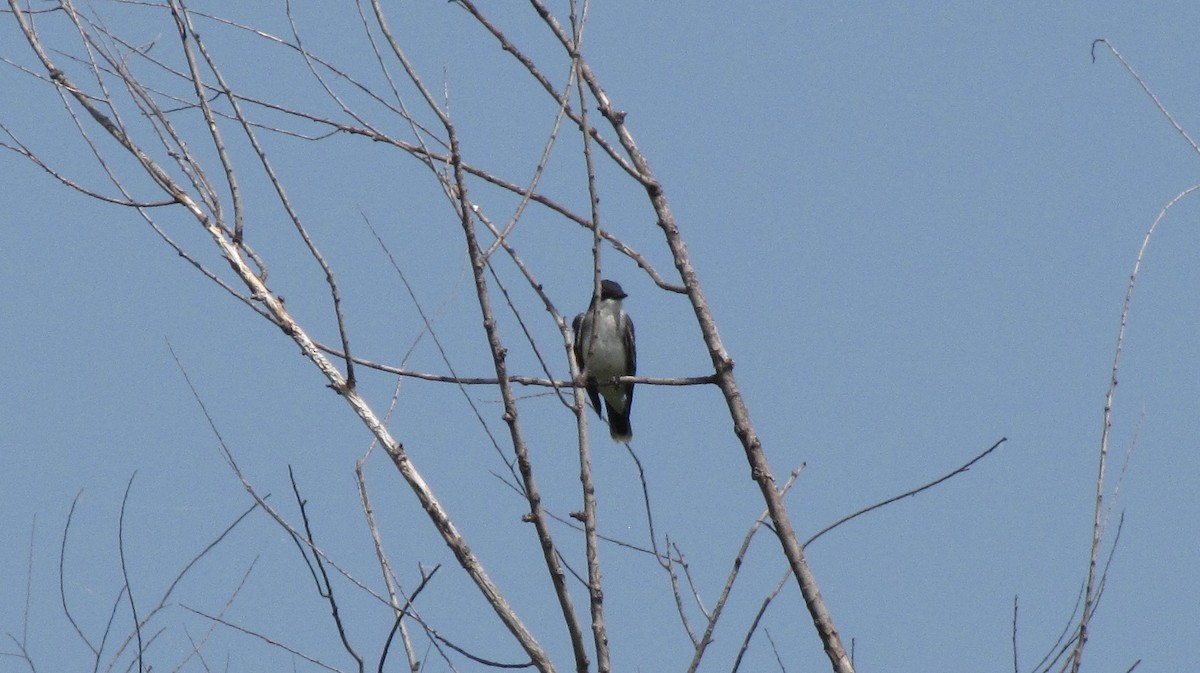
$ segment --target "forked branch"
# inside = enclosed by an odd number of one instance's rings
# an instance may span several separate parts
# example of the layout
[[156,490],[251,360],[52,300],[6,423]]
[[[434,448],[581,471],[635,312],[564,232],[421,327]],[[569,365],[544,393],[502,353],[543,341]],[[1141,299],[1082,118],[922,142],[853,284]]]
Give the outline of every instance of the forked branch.
[[[339,393],[388,454],[446,544],[492,608],[538,669],[545,672],[553,671],[554,667],[547,654],[496,586],[404,449],[353,385],[353,381],[332,363],[288,310],[282,301],[255,272],[227,223],[214,218],[208,209],[150,155],[113,116],[106,113],[92,96],[74,83],[49,55],[17,0],[9,0],[8,5],[23,35],[55,86],[73,100],[130,155],[145,173],[172,201],[180,206],[203,228],[239,280],[273,323],[298,346],[301,352],[324,376],[333,390]],[[196,81],[196,92],[204,91],[203,83]]]

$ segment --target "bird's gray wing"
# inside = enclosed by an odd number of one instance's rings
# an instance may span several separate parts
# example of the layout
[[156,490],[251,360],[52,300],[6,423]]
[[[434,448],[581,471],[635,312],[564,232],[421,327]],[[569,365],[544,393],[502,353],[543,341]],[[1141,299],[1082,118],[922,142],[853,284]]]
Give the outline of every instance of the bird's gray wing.
[[581,313],[575,317],[572,324],[574,332],[574,350],[577,362],[582,373],[585,377],[585,386],[593,407],[598,415],[601,415],[601,405],[598,385],[594,378],[586,374],[586,354],[587,348],[585,334],[590,334],[592,317],[589,313]]

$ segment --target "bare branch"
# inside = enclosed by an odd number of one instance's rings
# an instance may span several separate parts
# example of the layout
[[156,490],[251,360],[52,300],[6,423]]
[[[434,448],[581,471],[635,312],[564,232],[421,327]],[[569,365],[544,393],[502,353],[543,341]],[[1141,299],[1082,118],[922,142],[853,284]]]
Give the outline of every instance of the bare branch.
[[533,61],[512,43],[507,38],[497,27],[480,12],[470,0],[456,0],[456,4],[467,10],[476,20],[483,27],[496,38],[502,50],[511,54],[525,67],[530,74],[565,111],[568,117],[587,133],[591,139],[601,146],[612,161],[633,177],[637,178],[637,171],[621,154],[618,149],[600,135],[596,129],[583,121],[582,116],[569,106],[569,90],[561,93],[557,91],[547,77],[541,73]]
[[[695,673],[708,646],[712,641],[715,628],[730,595],[734,584],[738,576],[753,537],[765,522],[769,514],[769,510],[765,510],[749,528],[734,559],[732,568],[723,587],[720,595],[708,620],[703,636],[697,645],[687,673]],[[745,652],[755,627],[773,598],[780,591],[791,575],[790,568],[784,575],[776,588],[767,599],[763,601],[751,627],[744,639],[741,652]],[[792,471],[782,489],[782,493],[787,494],[806,465],[802,464]],[[734,670],[738,667],[735,663]]]
[[124,530],[125,510],[136,473],[136,470],[130,477],[122,500],[118,522],[118,548],[122,575],[129,601],[130,609],[133,619],[135,632],[137,639],[137,659],[139,673],[145,670],[143,657],[145,649],[135,600],[129,579],[129,575],[125,555]]
[[[585,555],[587,563],[591,621],[598,673],[609,673],[611,665],[603,603],[603,593],[596,525],[596,508],[595,487],[591,472],[590,443],[586,437],[586,410],[582,404],[582,393],[576,388],[576,418],[582,438],[579,443],[580,479],[583,493],[585,541]],[[600,204],[589,130],[591,125],[587,115],[587,94],[583,87],[577,87],[580,109],[579,124],[583,146],[583,157],[586,170],[590,212],[590,225],[593,230],[594,244],[593,254],[595,290],[598,294],[600,278],[599,236],[597,231],[600,225]],[[586,16],[576,14],[576,2],[571,2],[571,17],[576,43],[581,42]],[[577,52],[572,55],[572,83],[578,75],[580,61]],[[560,326],[565,336],[565,322]],[[565,105],[561,105],[559,110],[565,110]],[[587,2],[583,2],[586,13]]]
[[1156,95],[1129,63],[1106,38],[1100,38],[1093,41],[1092,46],[1092,59],[1095,63],[1095,49],[1098,44],[1103,44],[1118,60],[1127,72],[1132,76],[1139,86],[1151,99],[1157,108],[1198,155],[1200,152],[1200,147],[1182,127],[1161,102]]
[[[316,581],[318,592],[327,602],[340,640],[344,649],[355,661],[360,672],[364,669],[364,660],[350,643],[345,624],[342,619],[338,603],[334,594],[333,586],[320,556],[314,555],[313,561],[320,574],[320,578],[314,577]],[[291,465],[288,469],[289,479],[295,499],[300,511],[308,546],[315,547],[316,544],[307,510],[307,501],[302,498]],[[297,545],[303,554],[304,547],[297,539]]]
[[1018,640],[1018,601],[1017,596],[1014,596],[1013,606],[1012,629],[1012,633],[1013,671],[1015,673],[1019,673]]
[[22,629],[20,645],[22,652],[27,651],[28,644],[30,608],[32,600],[34,554],[36,535],[36,513],[31,524],[28,547],[25,595],[25,601],[22,618]]
[[[442,118],[450,138],[452,163],[454,167],[454,192],[459,201],[458,211],[470,259],[483,325],[491,351],[501,394],[504,401],[504,419],[508,424],[530,507],[529,518],[535,525],[546,565],[556,592],[575,654],[577,669],[582,673],[587,669],[587,656],[581,642],[579,626],[551,536],[541,511],[541,497],[534,478],[532,466],[519,421],[515,398],[507,378],[506,350],[500,339],[489,298],[486,280],[483,270],[486,263],[482,256],[482,250],[476,237],[472,215],[469,207],[464,173],[458,160],[459,152],[457,136],[453,126],[440,110],[431,104]],[[551,663],[540,647],[526,649],[540,670],[554,670]]]
[[[1083,600],[1083,607],[1073,649],[1068,661],[1072,673],[1078,673],[1082,664],[1082,656],[1088,637],[1088,629],[1098,595],[1097,563],[1103,538],[1105,479],[1108,448],[1112,422],[1112,410],[1118,379],[1118,374],[1133,293],[1142,262],[1153,234],[1170,209],[1183,198],[1200,189],[1200,185],[1193,185],[1176,196],[1162,208],[1144,236],[1131,273],[1122,307],[1110,378],[1105,397],[1102,432],[1099,449],[1091,544]],[[1103,43],[1152,100],[1157,108],[1198,155],[1200,147],[1178,123],[1145,82],[1110,42],[1103,38],[1094,41],[1092,46],[1094,62],[1096,45]]]
[[611,124],[634,169],[634,175],[645,189],[689,297],[718,378],[718,383],[733,419],[735,432],[743,446],[751,473],[770,511],[774,531],[790,564],[824,648],[836,673],[851,673],[853,668],[822,597],[781,497],[760,441],[749,418],[749,414],[733,374],[733,361],[724,348],[715,321],[661,185],[654,177],[647,160],[638,147],[625,123],[625,113],[615,109],[585,60],[579,57],[576,46],[540,0],[530,0],[534,9],[559,40],[568,54],[577,62],[582,79],[599,105],[600,112]]
[[63,611],[75,632],[97,659],[97,664],[101,652],[87,637],[83,632],[71,611],[67,601],[65,589],[65,563],[68,535],[74,515],[83,491],[79,490],[73,500],[63,530],[58,564],[59,574],[59,587],[60,599]]
[[930,482],[911,490],[884,500],[857,511],[838,520],[822,529],[812,536],[803,544],[806,547],[820,537],[831,530],[853,519],[897,501],[917,494],[934,487],[955,476],[966,472],[976,463],[986,457],[1007,440],[1002,438],[993,445],[967,462],[948,473]]
[[[385,364],[355,356],[353,362],[364,367],[399,376],[435,382],[451,383],[464,386],[477,385],[496,386],[500,380],[493,377],[466,377],[455,374],[452,366],[450,375],[428,373]],[[614,377],[613,381],[621,383],[632,383],[648,385],[676,386],[710,385],[717,382],[717,375],[707,375],[684,377],[666,377],[626,376]],[[510,374],[507,378],[508,382],[527,386],[556,388],[572,388],[576,384],[573,380],[536,377]],[[318,349],[336,357],[343,357],[343,352],[321,343],[316,342]]]
[[[215,632],[217,624],[212,621],[203,639],[197,644],[188,633],[189,641],[192,645],[192,651],[175,668],[172,673],[178,673],[190,661],[193,656],[199,658],[203,666],[208,670],[201,651],[207,642]],[[258,560],[257,556],[247,568],[241,579],[224,604],[218,616],[222,617],[231,607],[245,585]]]
[[[403,619],[416,598],[425,588],[441,566],[439,564],[428,573],[422,572],[422,579],[418,586],[407,599],[404,606],[398,609],[395,620],[382,649],[377,669],[377,673],[383,673],[384,665],[392,640],[403,624]],[[409,666],[415,668],[411,662]]]
[[[434,318],[427,313],[402,268],[391,251],[368,218],[364,217],[364,222],[389,260],[390,264],[398,276],[423,323],[422,334],[428,333],[434,344],[442,361],[451,375],[442,381],[455,383],[463,397],[497,454],[508,468],[514,483],[519,483],[513,464],[505,455],[499,443],[474,400],[465,388],[469,379],[459,378],[434,325]],[[354,357],[355,362],[367,367],[402,376],[397,368],[390,371],[372,365],[376,364]],[[489,379],[493,386],[497,379]],[[340,352],[334,355],[345,357]]]
[[[332,387],[339,393],[354,389],[356,381],[340,291],[333,270],[319,249],[292,203],[280,179],[261,144],[242,111],[236,97],[228,96],[232,109],[272,186],[279,202],[314,260],[322,270],[331,296],[346,366],[345,376],[338,381],[331,381]],[[229,92],[230,88],[193,27],[180,0],[169,0],[172,13],[179,28],[183,52],[187,59],[198,102],[203,110],[208,108],[207,100],[204,96],[204,86],[188,39],[194,42],[217,81],[222,91]],[[214,136],[214,144],[220,149],[224,147],[210,113],[205,115]],[[241,247],[241,233],[239,228],[228,243],[234,246]],[[232,171],[231,166],[227,166],[227,171]]]
[[326,670],[336,673],[344,673],[339,669],[329,665],[318,659],[276,640],[258,632],[231,622],[219,616],[211,615],[188,606],[184,605],[183,609],[204,618],[258,639],[272,646],[287,652],[292,655]]
[[117,205],[139,208],[155,208],[174,204],[174,202],[166,200],[153,202],[146,202],[108,196],[87,188],[65,176],[48,165],[26,146],[17,139],[7,127],[0,123],[0,128],[12,141],[12,145],[0,141],[0,146],[24,157],[36,166],[65,186],[86,196],[100,201]]
[[[281,299],[271,291],[245,260],[243,252],[224,223],[218,220],[177,182],[129,136],[127,132],[70,81],[47,54],[16,0],[9,0],[9,5],[25,38],[55,84],[88,112],[96,122],[138,162],[149,177],[201,225],[255,301],[260,303],[273,322],[291,339],[343,397],[370,431],[376,436],[422,504],[423,508],[456,557],[513,635],[544,671],[554,670],[544,652],[492,582],[423,478],[416,470],[404,449],[383,425],[370,407],[349,383],[354,383],[336,369],[315,345],[307,333],[285,308]],[[289,215],[301,236],[310,246],[310,255],[318,259],[319,254],[293,209],[289,209]],[[276,179],[275,184],[278,198],[287,207],[286,195]],[[261,164],[270,176],[270,164],[257,146]],[[220,73],[213,68],[209,67],[220,83]],[[247,132],[253,146],[254,132]]]
[[762,601],[744,637],[733,665],[730,673],[736,673],[739,669],[752,637],[769,606],[782,590],[792,575],[792,570],[789,568],[780,579],[774,588]]

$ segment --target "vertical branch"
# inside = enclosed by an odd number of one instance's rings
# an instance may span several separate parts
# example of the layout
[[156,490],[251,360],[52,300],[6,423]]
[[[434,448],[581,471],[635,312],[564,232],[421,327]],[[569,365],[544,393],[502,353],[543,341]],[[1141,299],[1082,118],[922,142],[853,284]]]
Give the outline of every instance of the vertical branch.
[[26,651],[28,647],[28,639],[30,608],[31,604],[33,583],[33,566],[34,552],[36,537],[36,513],[32,520],[28,548],[24,611],[22,617],[22,630],[20,642],[20,647],[22,651]]
[[89,640],[82,630],[70,609],[67,600],[65,586],[65,567],[68,536],[76,509],[83,494],[82,490],[76,494],[71,505],[63,531],[60,547],[58,567],[59,573],[58,583],[60,599],[64,614],[78,636],[92,653],[98,665],[101,654],[101,650]]
[[[360,504],[364,514],[384,582],[388,592],[389,603],[396,615],[396,622],[392,632],[399,630],[401,641],[410,670],[415,671],[419,670],[419,662],[416,658],[403,617],[408,606],[400,607],[396,582],[387,554],[384,549],[382,539],[374,515],[374,510],[369,496],[364,469],[365,464],[375,447],[374,442],[356,462],[355,475],[360,498]],[[392,399],[393,408],[397,399],[396,393]],[[388,643],[394,637],[389,634]],[[381,659],[386,656],[387,646]]]
[[1012,629],[1012,633],[1011,637],[1013,658],[1013,669],[1014,673],[1019,673],[1018,638],[1018,597],[1014,596],[1013,606]]
[[144,665],[144,654],[145,648],[142,637],[141,624],[138,616],[136,603],[129,577],[125,554],[124,534],[125,512],[133,482],[136,475],[136,470],[130,477],[122,500],[118,522],[118,549],[122,575],[125,587],[129,600],[137,642],[137,661],[139,673],[145,670]]
[[[608,673],[611,667],[608,641],[604,615],[602,574],[599,561],[595,485],[592,477],[589,441],[581,441],[580,446],[580,478],[583,492],[585,541],[591,619],[598,673]],[[586,170],[590,210],[590,221],[593,233],[593,283],[594,297],[598,297],[601,273],[599,237],[600,222],[599,199],[589,130],[587,91],[580,85],[578,91],[580,114],[579,124]],[[583,0],[582,14],[576,15],[576,2],[571,1],[571,18],[574,32],[572,60],[572,78],[577,78],[580,63],[579,49],[586,20],[587,0]],[[577,397],[582,401],[582,390],[576,388]],[[581,405],[580,409],[586,416],[586,405]],[[595,344],[588,343],[589,351]]]
[[[853,667],[824,601],[784,504],[761,443],[752,423],[733,372],[733,361],[723,346],[714,318],[663,190],[625,123],[625,113],[614,108],[610,100],[586,62],[579,58],[580,74],[598,103],[601,114],[610,122],[630,160],[657,216],[658,222],[687,292],[715,370],[717,384],[724,397],[734,425],[734,432],[742,444],[752,478],[758,486],[774,524],[773,528],[794,574],[821,641],[836,673],[853,673]],[[569,37],[540,0],[530,0],[535,9],[570,54],[576,56]]]
[[1200,184],[1188,188],[1177,195],[1166,204],[1145,233],[1131,273],[1122,307],[1109,384],[1105,396],[1102,432],[1099,449],[1091,547],[1081,615],[1074,648],[1069,659],[1072,673],[1080,671],[1082,654],[1088,638],[1089,625],[1097,598],[1097,567],[1104,530],[1104,515],[1103,506],[1107,455],[1112,422],[1112,408],[1118,381],[1118,374],[1132,298],[1138,274],[1151,239],[1156,229],[1171,208],[1183,198],[1200,189]]
[[519,421],[515,396],[508,376],[506,360],[507,352],[500,339],[490,301],[484,270],[487,264],[476,236],[460,156],[459,142],[453,126],[447,118],[445,122],[451,145],[451,158],[454,175],[457,207],[469,256],[484,328],[493,357],[493,361],[505,409],[503,417],[509,428],[531,512],[530,516],[537,530],[547,568],[550,573],[574,649],[577,669],[581,673],[587,670],[587,656],[582,644],[581,632],[554,545],[541,506],[541,495],[534,478],[532,466]]
[[[500,338],[490,300],[485,273],[487,259],[476,235],[473,211],[468,194],[465,172],[457,130],[449,116],[438,104],[409,61],[390,30],[378,0],[372,0],[372,7],[383,35],[411,81],[417,87],[427,106],[438,118],[447,133],[451,178],[439,177],[456,210],[466,245],[481,314],[482,323],[489,345],[504,407],[503,418],[508,426],[530,509],[528,519],[534,524],[546,567],[556,594],[572,646],[577,672],[584,673],[588,670],[588,659],[579,623],[541,502],[541,495],[534,477],[532,465],[519,421],[516,400],[508,374],[506,361],[507,351]],[[545,670],[554,670],[544,652],[539,651],[542,661],[535,656],[533,661]]]
[[[1105,396],[1102,433],[1099,450],[1093,520],[1093,532],[1081,616],[1074,647],[1069,658],[1072,673],[1080,671],[1083,651],[1087,641],[1090,622],[1098,596],[1097,583],[1097,566],[1104,528],[1103,505],[1107,454],[1112,422],[1112,407],[1118,380],[1118,373],[1131,302],[1137,277],[1147,248],[1155,230],[1170,209],[1180,200],[1200,188],[1200,185],[1195,185],[1180,193],[1164,206],[1145,234],[1131,273],[1123,303],[1109,384]],[[1110,42],[1104,39],[1093,40],[1092,49],[1094,62],[1096,45],[1104,44],[1154,103],[1156,107],[1196,152],[1200,154],[1200,147],[1180,125],[1165,107],[1141,77]]]

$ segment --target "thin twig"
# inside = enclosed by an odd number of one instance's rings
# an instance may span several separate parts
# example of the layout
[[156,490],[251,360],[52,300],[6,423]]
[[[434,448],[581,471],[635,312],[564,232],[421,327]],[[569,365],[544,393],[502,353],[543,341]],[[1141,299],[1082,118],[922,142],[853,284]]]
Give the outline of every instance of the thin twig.
[[825,527],[812,536],[804,544],[804,548],[831,530],[853,519],[902,499],[913,496],[931,488],[957,475],[968,471],[973,465],[987,456],[1005,442],[1007,438],[1002,438],[993,445],[954,470],[934,480],[916,488],[864,508],[842,518]]
[[[319,595],[327,602],[340,640],[344,649],[354,660],[360,673],[364,670],[364,659],[355,649],[350,642],[345,623],[342,619],[339,605],[331,582],[328,573],[320,556],[314,555],[313,560],[320,575],[320,579],[316,582]],[[305,533],[305,538],[310,546],[315,547],[316,543],[307,509],[307,501],[301,496],[292,466],[288,465],[288,472],[289,479],[295,499],[299,509]]]
[[296,649],[260,633],[229,621],[219,616],[211,615],[188,606],[184,605],[183,609],[214,622],[256,638],[272,646],[285,651],[294,656],[329,671],[340,673],[344,672]]
[[737,673],[750,643],[751,639],[769,606],[787,584],[792,575],[790,567],[779,580],[774,588],[762,601],[743,639],[730,673]]
[[[192,651],[173,669],[172,673],[177,673],[184,668],[190,659],[194,656],[200,659],[202,664],[206,670],[210,670],[204,659],[201,650],[215,632],[217,623],[211,622],[203,639],[198,643],[192,639],[190,633],[188,635],[189,641],[192,646]],[[223,616],[228,612],[246,584],[258,560],[257,555],[250,563],[238,584],[225,602],[218,616]]]
[[30,622],[30,611],[32,595],[33,577],[33,564],[36,534],[36,522],[37,518],[35,513],[32,519],[28,546],[26,582],[25,593],[26,593],[22,619],[21,647],[24,652],[28,646],[28,634]]
[[1013,660],[1013,673],[1019,673],[1018,640],[1018,598],[1014,595],[1011,637]]
[[1039,673],[1047,673],[1071,646],[1071,642],[1067,637],[1073,633],[1073,629],[1083,598],[1084,590],[1082,583],[1078,592],[1076,601],[1070,614],[1063,628],[1055,642],[1039,662],[1032,670]]
[[71,611],[67,601],[65,589],[65,563],[68,536],[76,509],[83,494],[82,488],[76,495],[72,502],[63,530],[60,546],[60,553],[58,566],[59,572],[59,587],[60,599],[63,611],[76,633],[97,659],[97,667],[100,651],[87,637],[83,632]]
[[166,200],[151,202],[138,201],[126,198],[116,198],[91,190],[72,180],[48,165],[25,145],[18,140],[7,127],[0,123],[0,129],[11,139],[14,144],[0,142],[0,146],[24,157],[36,166],[65,186],[84,195],[99,201],[127,207],[142,208],[153,208],[174,205],[174,201]]
[[[700,643],[692,627],[685,608],[678,575],[674,567],[678,565],[683,568],[693,592],[693,596],[697,602],[702,613],[707,618],[708,614],[700,603],[699,596],[687,570],[681,549],[672,543],[669,535],[665,535],[665,541],[668,552],[665,557],[655,554],[660,566],[667,572],[677,613],[688,637],[694,648]],[[674,547],[677,557],[672,557],[670,552]]]
[[1176,120],[1142,78],[1129,63],[1106,38],[1100,38],[1093,41],[1092,46],[1092,62],[1096,60],[1095,51],[1096,45],[1103,44],[1118,60],[1127,72],[1132,76],[1139,86],[1151,99],[1159,111],[1171,124],[1175,129],[1188,143],[1196,154],[1200,154],[1200,147]]
[[[435,326],[435,316],[430,316],[425,310],[406,274],[388,246],[368,218],[364,215],[364,222],[375,238],[404,287],[407,294],[423,323],[421,334],[428,333],[443,363],[451,373],[450,380],[445,382],[454,382],[495,451],[508,468],[515,483],[519,483],[513,464],[504,454],[497,439],[472,396],[467,392],[465,379],[459,377]],[[356,362],[371,367],[365,361],[355,358]],[[402,376],[397,370],[390,372]],[[496,379],[491,379],[493,386]]]
[[600,145],[612,161],[632,176],[637,176],[637,171],[612,143],[602,137],[597,129],[584,123],[581,115],[568,105],[570,90],[560,93],[534,63],[532,59],[527,56],[515,45],[489,20],[480,12],[470,0],[457,0],[455,4],[467,10],[479,24],[495,37],[502,50],[514,56],[530,74],[566,112],[567,116],[581,128],[586,128],[591,139]]
[[377,668],[377,673],[383,673],[385,661],[390,648],[391,643],[395,634],[400,630],[404,617],[408,612],[412,604],[419,595],[425,588],[436,573],[441,568],[440,564],[433,568],[429,573],[422,572],[422,578],[420,583],[410,596],[406,600],[405,605],[396,611],[396,616],[393,625],[384,643]]
[[[464,386],[477,385],[495,386],[499,384],[497,377],[468,377],[452,374],[446,375],[417,371],[398,366],[384,364],[354,355],[355,363],[370,369],[399,376],[434,382],[451,383]],[[666,386],[682,386],[711,385],[717,382],[718,376],[710,374],[700,376],[678,377],[622,376],[613,378],[614,382]],[[573,388],[575,384],[574,380],[549,378],[510,374],[506,377],[508,382],[532,387],[565,388]],[[322,351],[339,358],[344,357],[344,352],[316,341],[316,346]]]
[[668,574],[676,608],[688,637],[695,647],[699,642],[690,625],[679,588],[678,578],[674,570],[674,560],[670,554],[670,536],[665,537],[668,549],[666,554],[662,554],[658,547],[648,486],[643,466],[640,460],[630,444],[627,441],[624,445],[637,470],[643,498],[644,509],[647,521],[647,530],[652,552],[657,562]]
[[[398,584],[383,544],[382,537],[376,522],[365,475],[365,466],[377,445],[377,440],[372,440],[365,453],[355,463],[355,477],[359,492],[360,502],[372,541],[385,585],[387,589],[389,602],[393,610],[399,613],[401,608],[398,598]],[[402,644],[411,670],[416,671],[419,667],[405,623],[401,621],[397,624],[401,637]],[[403,379],[397,378],[384,422],[389,422],[397,405]],[[414,340],[402,359],[404,363],[415,349],[421,338],[423,331]]]
[[[919,487],[867,507],[844,517],[820,530],[804,543],[805,548],[824,534],[853,519],[907,497],[914,496],[939,484],[959,474],[965,473],[973,465],[991,453],[1007,440],[1002,438],[992,446],[957,468],[938,478]],[[791,576],[794,569],[789,567],[773,590],[763,601],[744,638],[733,668],[736,671],[755,631],[765,612]],[[743,553],[749,541],[748,537],[743,544]],[[796,472],[792,477],[794,481]]]
[[[331,382],[331,387],[341,395],[356,388],[356,380],[340,290],[332,268],[315,242],[283,186],[282,182],[266,152],[234,96],[228,96],[233,112],[271,185],[275,191],[276,197],[313,259],[323,272],[331,297],[346,367],[344,375]],[[231,90],[210,54],[189,20],[180,0],[170,0],[173,15],[180,24],[180,35],[184,54],[188,60],[198,100],[205,106],[204,85],[196,65],[187,38],[191,38],[222,91],[227,92]],[[229,243],[240,247],[241,240],[236,233]]]
[[207,407],[179,358],[171,348],[172,356],[208,425],[216,440],[222,456],[249,496],[282,528],[296,541],[300,541],[316,556],[320,556],[326,563],[354,585],[385,605],[390,605],[388,599],[375,592],[372,588],[338,565],[319,547],[309,544],[302,534],[266,501],[271,495],[262,495],[245,476],[224,439]]
[[[497,228],[486,216],[479,207],[473,206],[472,210],[476,217],[495,235],[502,248],[524,276],[529,286],[542,301],[543,305],[558,329],[562,340],[562,346],[567,352],[571,351],[572,335],[563,316],[551,300],[548,294],[522,258]],[[504,295],[506,302],[521,328],[526,340],[546,377],[551,384],[558,399],[569,409],[576,410],[575,406],[565,400],[559,385],[555,385],[549,364],[543,356],[526,322],[514,304],[509,293],[501,283],[492,262],[488,260],[487,264],[493,278]]]
[[138,644],[137,654],[138,670],[141,673],[145,670],[143,658],[145,647],[143,641],[140,622],[138,616],[136,604],[129,578],[128,568],[125,555],[124,533],[125,513],[129,496],[137,471],[135,470],[128,482],[122,500],[118,522],[118,549],[122,575],[128,597]]
[[[101,639],[96,659],[93,666],[93,673],[99,670],[100,662],[100,652],[104,651],[110,635],[112,634],[120,607],[126,597],[127,587],[123,584],[112,602],[109,613]],[[108,669],[111,671],[121,654],[128,645],[128,639],[112,657]]]
[[[764,524],[769,515],[769,510],[764,510],[747,531],[732,564],[732,567],[707,623],[702,639],[696,647],[687,673],[695,673],[708,647],[712,642],[715,628],[730,595],[735,582],[738,577],[753,537]],[[772,599],[782,588],[790,577],[790,568],[773,593],[761,605],[754,622],[756,625]],[[802,463],[790,473],[789,478],[783,487],[782,492],[787,494],[806,465]],[[743,651],[747,647],[754,628],[753,625],[743,640]]]
[[781,673],[786,673],[786,669],[777,647],[773,639],[770,634],[769,629],[764,629],[764,633],[768,640],[773,654],[780,669]]

